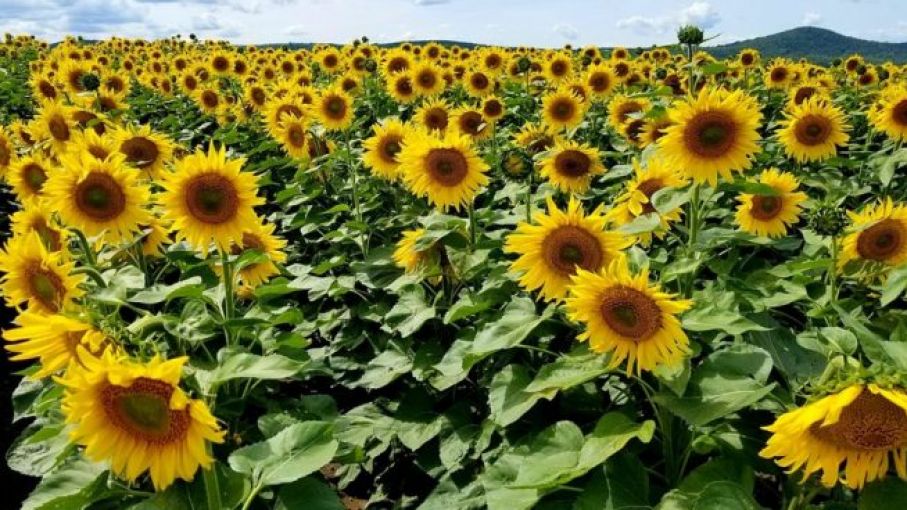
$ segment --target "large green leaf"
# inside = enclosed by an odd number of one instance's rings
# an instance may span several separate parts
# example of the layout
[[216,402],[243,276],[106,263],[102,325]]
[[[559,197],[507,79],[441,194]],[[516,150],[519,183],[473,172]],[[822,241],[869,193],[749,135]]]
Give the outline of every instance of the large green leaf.
[[498,351],[514,347],[524,341],[532,331],[553,314],[554,308],[548,306],[540,316],[535,312],[535,304],[531,299],[524,297],[517,297],[506,306],[500,319],[482,328],[477,334],[464,359],[464,368],[471,366],[486,357]]
[[35,489],[22,504],[22,510],[63,510],[83,508],[88,506],[92,502],[101,499],[106,492],[107,471],[105,466],[82,459],[74,459],[55,471],[44,477]]
[[273,510],[293,510],[297,509],[316,510],[344,510],[345,508],[336,491],[320,480],[314,477],[307,477],[281,487],[278,493],[277,503]]
[[294,360],[278,354],[271,354],[262,356],[236,350],[224,349],[218,353],[218,366],[211,370],[197,370],[195,375],[200,385],[207,393],[210,389],[230,380],[242,378],[268,379],[283,379],[293,377],[306,367],[307,363]]
[[282,484],[292,482],[319,470],[324,465],[331,461],[339,445],[333,438],[333,425],[323,422],[303,422],[292,425],[269,439],[233,451],[228,460],[231,468],[250,477],[255,487]]

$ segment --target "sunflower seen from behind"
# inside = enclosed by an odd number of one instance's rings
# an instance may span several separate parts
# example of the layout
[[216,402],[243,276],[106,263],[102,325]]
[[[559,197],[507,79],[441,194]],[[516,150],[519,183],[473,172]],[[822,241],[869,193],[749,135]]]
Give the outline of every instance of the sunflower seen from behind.
[[398,156],[400,163],[400,173],[405,183],[415,195],[426,197],[431,204],[442,209],[458,209],[471,203],[479,188],[488,184],[487,172],[489,167],[481,158],[469,138],[450,131],[442,137],[437,137],[425,132],[415,132],[404,140],[403,147]]
[[157,356],[144,363],[116,356],[107,351],[97,358],[83,349],[78,349],[78,362],[58,381],[65,387],[62,407],[67,423],[72,425],[70,436],[72,441],[85,447],[84,454],[95,462],[107,461],[115,475],[133,483],[146,471],[155,489],[162,492],[177,479],[192,481],[199,467],[207,470],[215,461],[207,451],[207,443],[221,443],[225,435],[204,401],[190,398],[179,386],[182,368],[189,358],[182,357],[164,361]]
[[572,321],[582,324],[585,330],[577,336],[578,340],[587,342],[593,351],[610,354],[609,368],[615,368],[626,363],[626,374],[655,370],[658,366],[675,366],[690,352],[688,339],[677,316],[692,306],[692,301],[679,299],[661,290],[658,284],[650,284],[648,267],[634,275],[629,269],[626,259],[620,258],[598,271],[579,270],[573,278],[569,296],[565,303],[568,316]]
[[63,224],[77,229],[91,237],[103,234],[106,240],[115,243],[131,240],[142,225],[149,220],[148,206],[150,202],[150,192],[148,186],[141,181],[138,171],[125,165],[125,156],[114,154],[103,160],[99,160],[85,153],[67,155],[62,158],[63,169],[52,174],[45,187],[48,203],[58,213]]
[[47,250],[37,233],[32,232],[27,234],[11,238],[0,252],[0,272],[4,273],[0,281],[0,290],[8,306],[13,307],[24,305],[30,310],[45,314],[57,313],[73,306],[73,300],[84,293],[79,287],[86,276],[74,274],[75,262],[67,259],[62,252],[52,252]]
[[850,233],[844,238],[839,266],[843,267],[851,262],[876,263],[888,268],[899,266],[907,262],[907,206],[887,198],[875,204],[868,206],[859,212],[847,211],[851,221]]
[[730,92],[709,87],[702,90],[697,97],[677,103],[668,112],[672,125],[665,129],[665,134],[659,141],[659,152],[670,165],[683,171],[697,183],[707,182],[715,187],[719,176],[732,181],[732,172],[751,168],[753,156],[761,150],[758,144],[760,137],[758,130],[761,119],[758,103],[741,91]]
[[258,252],[265,256],[267,260],[249,264],[239,269],[236,275],[242,285],[253,288],[267,282],[271,277],[280,273],[280,269],[277,264],[283,264],[286,260],[286,253],[283,251],[287,244],[285,240],[275,235],[276,224],[264,223],[244,231],[240,243],[233,244],[232,251],[233,255],[240,255],[244,252],[250,250]]
[[772,434],[759,456],[774,459],[778,465],[792,472],[803,470],[803,481],[817,472],[822,485],[829,488],[841,483],[852,489],[861,489],[868,482],[885,478],[892,467],[900,479],[907,480],[907,391],[900,387],[883,387],[874,383],[850,385],[838,391],[815,399],[807,404],[782,414],[771,425],[764,428]]
[[819,161],[835,156],[838,146],[846,145],[849,140],[848,132],[849,128],[843,112],[828,101],[820,97],[815,97],[806,100],[800,104],[789,107],[777,133],[787,155],[801,163]]
[[160,195],[159,202],[163,206],[164,220],[171,223],[178,239],[185,239],[191,246],[207,254],[212,242],[222,251],[228,250],[233,243],[241,241],[244,230],[253,227],[259,223],[253,207],[264,203],[257,195],[257,176],[241,170],[245,160],[241,158],[228,159],[225,148],[216,149],[212,144],[206,152],[201,149],[181,160],[175,167],[174,171],[166,174],[161,184],[164,190]]
[[759,236],[776,238],[786,235],[788,227],[798,222],[801,205],[808,197],[805,193],[798,191],[799,183],[793,174],[775,169],[767,169],[760,174],[758,182],[772,189],[773,194],[759,194],[741,193],[738,197],[739,204],[736,211],[735,220],[741,230]]
[[589,145],[570,140],[566,141],[558,141],[542,160],[540,173],[555,187],[564,193],[584,193],[589,189],[593,177],[604,173],[605,169],[601,161],[597,150]]
[[541,211],[534,214],[531,223],[521,222],[505,241],[504,251],[519,256],[510,266],[511,271],[519,275],[519,284],[528,291],[538,291],[541,298],[547,301],[560,301],[566,297],[570,279],[579,269],[596,271],[623,256],[621,251],[633,241],[619,233],[607,230],[605,218],[600,207],[586,215],[580,201],[571,196],[567,209],[561,210],[549,196],[547,202],[547,212]]

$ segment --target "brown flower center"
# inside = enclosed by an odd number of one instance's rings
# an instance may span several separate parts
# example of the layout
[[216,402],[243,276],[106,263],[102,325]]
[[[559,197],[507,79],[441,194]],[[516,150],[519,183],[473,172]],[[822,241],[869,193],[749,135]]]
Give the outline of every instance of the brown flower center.
[[140,438],[143,442],[164,445],[182,440],[188,431],[191,420],[188,407],[182,410],[171,410],[169,403],[174,387],[163,381],[141,377],[136,379],[127,387],[108,384],[101,390],[101,400],[107,417],[115,426],[133,437]]
[[574,101],[569,98],[562,97],[560,98],[556,98],[551,104],[549,109],[550,115],[560,122],[567,122],[573,118],[576,107]]
[[126,203],[125,195],[119,183],[111,176],[105,173],[91,172],[77,185],[74,194],[76,205],[80,212],[97,221],[108,221],[117,217],[125,211]]
[[389,61],[388,65],[388,69],[391,73],[395,73],[405,71],[409,66],[408,60],[402,57],[395,57]]
[[65,119],[60,115],[54,115],[48,122],[48,129],[55,140],[65,142],[69,140],[70,136],[70,129]]
[[891,117],[894,122],[900,126],[903,127],[907,126],[907,98],[899,102],[892,108],[892,112]]
[[472,136],[479,135],[484,128],[484,119],[480,113],[473,111],[466,111],[458,117],[458,125],[460,130]]
[[211,109],[216,108],[219,104],[219,97],[217,93],[211,90],[207,90],[202,93],[201,97],[202,101],[206,108]]
[[489,87],[490,83],[489,79],[485,75],[481,73],[474,73],[470,78],[470,82],[473,87],[478,90],[483,90]]
[[325,99],[323,107],[323,113],[329,118],[333,120],[342,120],[346,114],[347,108],[346,102],[343,97],[335,96],[330,96]]
[[139,168],[144,169],[154,165],[159,157],[160,152],[157,144],[153,141],[141,136],[136,136],[123,142],[120,147],[120,152],[126,156],[126,160],[131,164]]
[[587,84],[597,93],[602,93],[608,90],[610,83],[610,78],[607,73],[601,72],[594,72],[589,78]]
[[799,105],[816,94],[817,90],[813,87],[809,86],[802,86],[804,87],[799,87],[795,93],[794,100],[795,104]]
[[216,173],[205,173],[195,177],[186,184],[185,197],[185,203],[191,215],[196,219],[204,223],[215,225],[227,222],[236,216],[239,204],[239,197],[236,189],[231,181],[225,177]]
[[832,127],[828,118],[820,115],[808,114],[797,121],[794,128],[794,132],[795,136],[800,143],[807,146],[813,146],[822,144],[829,138]]
[[616,117],[621,124],[626,122],[630,115],[634,113],[642,111],[642,105],[635,101],[629,101],[622,103],[617,106],[617,113]]
[[229,61],[226,57],[222,56],[216,56],[212,62],[212,67],[217,71],[222,73],[227,71],[229,68]]
[[396,156],[401,150],[402,136],[394,134],[395,135],[388,135],[381,140],[380,149],[378,152],[381,158],[388,163],[397,163]]
[[23,181],[33,193],[37,194],[41,192],[44,183],[47,181],[48,177],[43,167],[36,163],[29,163],[24,166],[22,173]]
[[568,72],[569,68],[566,62],[560,60],[556,60],[550,65],[550,70],[553,76],[559,77],[563,76]]
[[652,179],[648,179],[643,181],[638,184],[636,189],[642,193],[648,199],[647,203],[643,204],[643,214],[657,212],[651,202],[651,197],[665,186],[663,182],[660,178],[654,178]]
[[12,155],[12,151],[10,147],[4,139],[0,139],[0,167],[5,167],[9,165],[11,161]]
[[60,277],[55,273],[44,268],[42,263],[38,261],[34,261],[28,265],[25,272],[28,283],[31,296],[39,302],[47,309],[51,311],[56,312],[61,309],[66,290]]
[[434,87],[437,82],[437,77],[435,73],[431,70],[422,70],[417,77],[417,81],[422,88],[429,89]]
[[266,95],[264,91],[260,86],[252,88],[250,96],[252,100],[257,106],[261,106],[265,104],[266,100]]
[[783,200],[780,196],[764,195],[754,195],[752,198],[752,204],[750,210],[751,216],[759,220],[765,221],[774,219],[780,212],[783,206]]
[[620,335],[638,342],[647,340],[660,329],[662,321],[660,309],[655,301],[645,293],[630,287],[619,286],[607,289],[602,297],[600,311],[602,318],[611,329]]
[[306,139],[305,135],[305,131],[301,125],[297,123],[292,123],[287,130],[287,139],[292,146],[298,148],[304,147]]
[[483,106],[483,113],[488,116],[493,118],[500,116],[503,112],[503,105],[499,101],[492,99],[493,100],[486,101]]
[[55,99],[57,96],[57,92],[55,87],[49,82],[45,80],[41,80],[38,85],[39,92],[44,98],[51,99]]
[[425,124],[429,129],[442,130],[446,129],[448,124],[448,114],[443,108],[437,107],[433,107],[426,111],[423,118]]
[[789,74],[787,69],[783,67],[778,67],[771,70],[770,75],[770,81],[777,83],[782,82],[786,80]]
[[590,271],[596,271],[601,268],[604,262],[605,255],[598,240],[592,233],[581,227],[570,225],[565,225],[552,230],[545,238],[542,243],[542,254],[548,266],[563,276],[575,275],[577,267]]
[[459,185],[466,177],[468,173],[468,163],[465,156],[459,150],[448,148],[437,148],[431,149],[426,158],[426,166],[429,174],[434,182],[446,187],[451,187]]
[[745,53],[741,55],[741,63],[745,66],[749,66],[753,64],[754,60],[754,55],[749,53]]
[[276,109],[276,115],[278,120],[282,119],[284,115],[291,115],[297,118],[303,118],[303,113],[302,109],[295,105],[291,104],[283,104]]
[[405,97],[413,94],[413,89],[411,81],[409,77],[404,77],[399,78],[395,83],[395,90],[401,95]]
[[562,175],[571,178],[577,178],[582,177],[588,174],[592,166],[592,162],[588,155],[581,151],[573,149],[569,149],[561,152],[555,157],[554,166],[557,172]]
[[903,248],[905,237],[904,227],[899,221],[891,219],[884,219],[864,230],[859,235],[857,241],[857,250],[860,256],[864,259],[883,262],[900,252]]
[[834,424],[824,427],[818,422],[810,426],[810,432],[822,440],[844,448],[867,451],[889,450],[907,445],[907,412],[884,397],[864,389],[860,395],[842,410],[839,420]]
[[737,126],[730,114],[723,111],[713,110],[697,114],[686,126],[683,133],[684,141],[687,149],[702,157],[709,158],[718,158],[724,156],[734,145],[737,133]]
[[629,65],[624,62],[619,62],[614,66],[615,74],[619,77],[624,77],[628,75],[630,71]]

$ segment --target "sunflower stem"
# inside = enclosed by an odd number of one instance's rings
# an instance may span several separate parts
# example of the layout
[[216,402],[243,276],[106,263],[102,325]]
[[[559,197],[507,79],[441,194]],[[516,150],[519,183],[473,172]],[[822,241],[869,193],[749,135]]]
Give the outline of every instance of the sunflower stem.
[[828,273],[830,292],[830,301],[832,305],[836,304],[838,291],[837,276],[838,247],[837,236],[831,236],[831,259]]
[[[350,129],[345,129],[346,153],[347,161],[352,177],[352,190],[354,206],[357,223],[357,229],[363,225],[363,219],[360,204],[357,170],[352,157],[352,145],[350,135]],[[366,232],[360,232],[360,243],[363,256],[367,256],[368,252]]]
[[468,216],[469,220],[469,224],[470,244],[473,250],[474,250],[476,246],[477,234],[477,224],[475,214],[474,202],[470,202],[467,207]]
[[532,208],[533,194],[533,181],[534,165],[530,165],[528,172],[528,179],[526,197],[526,222],[531,223]]
[[224,328],[227,344],[231,345],[231,336],[229,326],[226,322],[233,318],[235,314],[235,298],[233,286],[233,267],[228,254],[225,250],[221,249],[220,252],[225,293],[225,302],[223,314],[225,321]]
[[[694,255],[700,227],[700,184],[696,182],[693,186],[689,212],[689,225],[688,252],[690,256]],[[690,274],[688,287],[685,294],[687,298],[692,295],[695,279],[695,271]]]
[[242,506],[242,510],[247,510],[250,508],[252,503],[262,488],[262,484],[258,484],[254,487],[253,487],[249,495]]
[[92,267],[96,267],[97,261],[94,253],[86,237],[81,231],[77,229],[72,229],[76,234],[81,250],[82,250],[88,264]]
[[[223,506],[220,495],[219,481],[216,471],[216,462],[208,469],[203,469],[202,471],[208,509],[218,510],[223,508]],[[210,444],[207,447],[209,455],[211,454],[211,449]]]

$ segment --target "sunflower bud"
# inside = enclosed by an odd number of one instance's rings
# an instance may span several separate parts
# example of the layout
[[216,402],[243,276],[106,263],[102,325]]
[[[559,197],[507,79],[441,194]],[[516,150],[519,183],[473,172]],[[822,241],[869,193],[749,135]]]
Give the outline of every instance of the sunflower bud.
[[531,62],[529,58],[525,56],[523,56],[518,59],[517,63],[517,67],[520,73],[524,73],[528,71],[531,66]]
[[667,76],[667,70],[664,68],[658,68],[655,72],[655,76],[658,80],[662,80],[666,78]]
[[375,72],[377,68],[377,64],[375,60],[370,58],[366,59],[364,63],[364,67],[367,71],[371,73]]
[[846,214],[842,209],[831,204],[823,204],[813,211],[809,219],[809,225],[812,230],[821,235],[833,236],[838,235],[843,231],[846,224]]
[[867,67],[864,65],[862,64],[856,68],[856,73],[861,76],[867,72]]
[[508,153],[505,157],[503,163],[503,167],[508,174],[515,177],[520,176],[525,174],[530,165],[526,156],[519,151],[514,150]]
[[80,77],[80,83],[84,90],[89,91],[94,91],[98,89],[101,83],[99,78],[96,74],[92,73],[86,73]]
[[681,44],[692,45],[700,45],[704,40],[704,33],[700,28],[694,25],[687,25],[680,28],[677,34],[678,40]]

